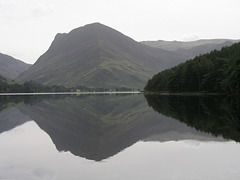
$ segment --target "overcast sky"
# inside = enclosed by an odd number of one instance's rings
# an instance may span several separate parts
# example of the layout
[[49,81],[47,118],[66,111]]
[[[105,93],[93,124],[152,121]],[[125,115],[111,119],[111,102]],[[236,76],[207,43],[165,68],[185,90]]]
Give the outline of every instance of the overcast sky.
[[187,41],[201,39],[214,39],[219,38],[240,39],[240,25],[239,21],[240,13],[240,0],[0,0],[0,52],[12,56],[28,63],[34,63],[49,47],[54,38],[57,33],[67,33],[73,29],[90,23],[99,22],[113,28],[138,41],[151,40],[176,40]]

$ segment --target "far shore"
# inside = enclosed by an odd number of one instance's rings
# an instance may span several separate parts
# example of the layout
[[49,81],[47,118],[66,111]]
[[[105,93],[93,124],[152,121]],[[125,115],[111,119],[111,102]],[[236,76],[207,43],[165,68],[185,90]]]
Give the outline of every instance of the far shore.
[[123,91],[115,92],[109,91],[111,92],[50,92],[34,93],[0,93],[0,96],[13,96],[30,95],[80,95],[101,94],[139,94],[142,92],[138,91]]
[[228,94],[221,93],[217,93],[201,92],[179,92],[175,93],[171,92],[153,92],[135,91],[107,91],[105,92],[48,92],[30,93],[0,93],[0,96],[18,96],[37,95],[88,95],[113,94],[137,94],[154,95],[173,96],[224,96]]

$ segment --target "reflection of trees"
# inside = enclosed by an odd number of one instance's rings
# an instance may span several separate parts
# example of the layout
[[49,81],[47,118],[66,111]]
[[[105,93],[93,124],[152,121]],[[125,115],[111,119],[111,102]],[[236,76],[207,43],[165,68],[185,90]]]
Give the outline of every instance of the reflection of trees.
[[225,138],[234,140],[240,143],[240,114],[239,103],[237,103],[235,99],[220,97],[206,96],[208,97],[184,96],[165,96],[149,95],[145,95],[149,105],[156,111],[164,115],[177,119],[182,122],[186,123],[189,126],[193,127],[197,130],[210,133],[216,136],[221,135]]
[[17,96],[16,97],[12,96],[0,96],[0,111],[1,111],[9,107],[15,106],[14,105],[19,103],[23,101],[23,97]]
[[0,111],[4,110],[6,108],[14,106],[20,103],[23,103],[27,105],[31,105],[36,104],[46,99],[59,99],[61,97],[63,98],[67,96],[65,95],[18,95],[10,96],[12,95],[8,95],[4,96],[0,96]]

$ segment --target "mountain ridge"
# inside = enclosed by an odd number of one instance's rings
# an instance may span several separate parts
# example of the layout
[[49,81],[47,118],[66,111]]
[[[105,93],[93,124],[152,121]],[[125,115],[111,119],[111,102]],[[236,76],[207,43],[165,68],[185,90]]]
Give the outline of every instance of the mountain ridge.
[[163,49],[171,51],[174,51],[180,49],[190,49],[199,46],[209,44],[213,44],[217,45],[222,44],[228,41],[232,42],[233,43],[240,42],[240,40],[230,39],[198,39],[200,40],[190,41],[175,41],[177,40],[171,41],[160,40],[154,41],[141,41],[141,43],[146,45],[152,47]]

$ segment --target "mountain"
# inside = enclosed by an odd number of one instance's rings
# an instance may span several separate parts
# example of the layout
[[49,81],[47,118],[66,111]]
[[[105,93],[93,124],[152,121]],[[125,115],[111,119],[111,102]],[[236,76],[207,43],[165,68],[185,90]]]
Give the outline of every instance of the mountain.
[[29,64],[27,64],[10,56],[0,53],[0,75],[13,79],[14,79],[21,73],[27,70],[31,65]]
[[236,43],[229,47],[224,47],[219,51],[215,50],[209,53],[199,56],[195,57],[195,58],[170,69],[161,72],[157,74],[150,79],[145,87],[145,90],[150,91],[159,91],[182,92],[213,92],[229,94],[240,95],[240,81],[239,83],[240,75],[240,43]]
[[94,23],[73,30],[67,34],[57,34],[49,49],[36,61],[36,63],[18,77],[18,80],[25,81],[33,80],[48,85],[63,85],[69,87],[80,85],[92,87],[105,87],[110,88],[121,87],[142,88],[147,81],[153,74],[184,61],[185,59],[177,54],[164,50],[147,46],[140,43],[111,28],[99,23]]

